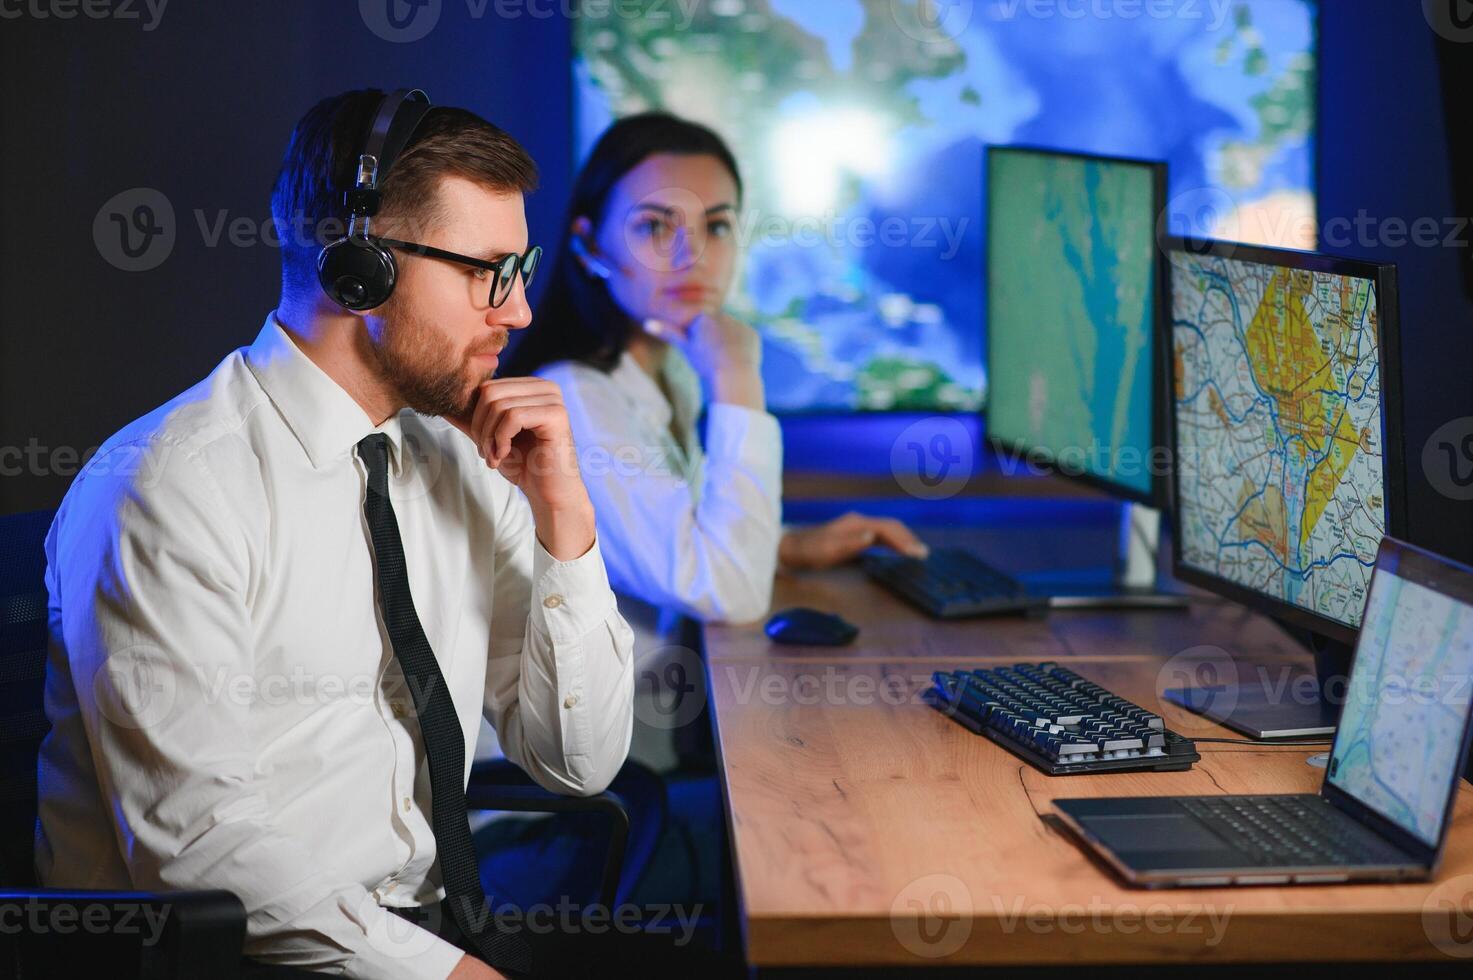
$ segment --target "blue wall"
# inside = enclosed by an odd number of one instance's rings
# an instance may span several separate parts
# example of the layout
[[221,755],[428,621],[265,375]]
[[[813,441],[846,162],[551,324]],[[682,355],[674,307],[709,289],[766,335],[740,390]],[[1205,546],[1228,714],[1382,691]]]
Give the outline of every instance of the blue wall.
[[[1455,501],[1435,491],[1422,467],[1422,449],[1435,429],[1452,419],[1473,416],[1473,303],[1463,289],[1460,266],[1467,253],[1441,246],[1389,245],[1385,240],[1397,238],[1386,219],[1447,221],[1456,215],[1434,36],[1418,3],[1377,0],[1332,0],[1322,12],[1319,183],[1321,227],[1337,218],[1354,222],[1361,209],[1377,220],[1381,232],[1340,251],[1398,263],[1406,422],[1406,456],[1413,541],[1473,562],[1473,503]],[[1473,93],[1463,92],[1462,117],[1473,107]]]
[[[0,447],[38,447],[22,475],[0,475],[0,513],[56,506],[76,469],[75,456],[201,378],[232,348],[250,343],[277,299],[279,254],[268,245],[207,247],[194,212],[200,210],[211,228],[220,212],[261,225],[269,216],[269,191],[288,135],[297,118],[322,96],[353,88],[420,86],[437,102],[465,106],[502,125],[525,144],[543,170],[542,189],[527,200],[533,241],[552,238],[570,185],[570,29],[562,18],[497,18],[497,4],[443,0],[435,27],[416,42],[391,43],[368,29],[356,1],[253,0],[249,4],[174,0],[151,31],[139,21],[9,18],[0,29],[0,72],[7,100],[0,127],[6,152],[0,206]],[[175,210],[178,237],[167,261],[147,272],[121,272],[101,258],[92,236],[93,219],[108,197],[136,186],[163,191]]]

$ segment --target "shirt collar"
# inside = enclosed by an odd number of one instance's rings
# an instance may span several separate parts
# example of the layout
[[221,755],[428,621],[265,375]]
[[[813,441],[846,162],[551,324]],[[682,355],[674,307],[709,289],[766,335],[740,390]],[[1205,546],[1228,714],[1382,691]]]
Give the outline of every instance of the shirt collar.
[[688,361],[679,349],[670,348],[662,362],[661,373],[666,386],[671,393],[668,399],[658,383],[626,349],[611,374],[619,390],[625,393],[635,411],[647,421],[662,429],[669,427],[673,416],[682,429],[692,426],[698,413],[701,396],[700,383]]
[[633,408],[640,416],[660,429],[667,428],[672,417],[672,409],[668,400],[653,377],[647,373],[631,353],[626,350],[621,353],[619,360],[611,374],[617,388],[628,397]]
[[397,472],[400,468],[402,431],[399,413],[392,415],[381,426],[374,426],[369,416],[353,398],[300,349],[282,327],[273,311],[245,355],[246,363],[305,450],[314,468],[320,469],[354,452],[358,442],[371,433],[381,432],[389,436],[391,469]]
[[700,415],[703,395],[701,381],[683,352],[677,348],[671,348],[663,362],[663,373],[666,383],[672,394],[674,413],[677,427],[686,441],[693,442],[697,417]]

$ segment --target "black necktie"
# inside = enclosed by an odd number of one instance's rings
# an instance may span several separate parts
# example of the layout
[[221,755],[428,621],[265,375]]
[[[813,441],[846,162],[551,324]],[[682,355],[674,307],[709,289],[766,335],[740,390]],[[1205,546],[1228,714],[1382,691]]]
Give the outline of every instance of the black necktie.
[[388,493],[388,436],[375,432],[356,445],[369,473],[364,509],[371,532],[379,584],[380,608],[397,658],[409,684],[420,725],[430,773],[432,823],[438,858],[451,914],[466,936],[471,937],[485,962],[504,972],[530,973],[532,955],[524,936],[498,931],[481,883],[468,823],[464,782],[464,736],[448,688],[416,613],[411,595],[401,537]]

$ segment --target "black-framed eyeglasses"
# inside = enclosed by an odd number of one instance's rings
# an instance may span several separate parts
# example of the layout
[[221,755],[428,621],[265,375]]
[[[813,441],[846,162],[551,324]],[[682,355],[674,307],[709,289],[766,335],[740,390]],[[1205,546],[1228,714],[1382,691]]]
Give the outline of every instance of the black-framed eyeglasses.
[[530,286],[540,261],[543,249],[539,246],[531,246],[523,255],[509,254],[497,260],[485,260],[448,251],[422,244],[374,236],[378,243],[414,254],[458,263],[493,273],[490,282],[489,302],[492,308],[499,308],[511,294],[519,268],[522,276],[524,289]]

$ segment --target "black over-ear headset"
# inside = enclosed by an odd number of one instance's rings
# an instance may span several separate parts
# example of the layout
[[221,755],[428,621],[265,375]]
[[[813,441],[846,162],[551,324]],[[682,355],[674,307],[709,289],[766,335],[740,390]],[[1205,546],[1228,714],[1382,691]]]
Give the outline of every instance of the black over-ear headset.
[[432,105],[423,91],[401,89],[385,96],[380,103],[358,161],[354,186],[345,190],[343,200],[350,217],[346,235],[322,247],[317,264],[319,282],[330,299],[348,310],[367,310],[379,306],[392,295],[397,279],[397,266],[391,250],[368,235],[370,220],[378,212],[381,201],[381,188],[392,165]]

